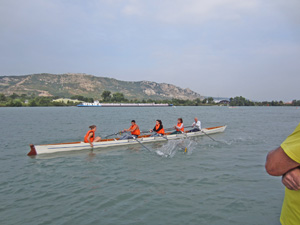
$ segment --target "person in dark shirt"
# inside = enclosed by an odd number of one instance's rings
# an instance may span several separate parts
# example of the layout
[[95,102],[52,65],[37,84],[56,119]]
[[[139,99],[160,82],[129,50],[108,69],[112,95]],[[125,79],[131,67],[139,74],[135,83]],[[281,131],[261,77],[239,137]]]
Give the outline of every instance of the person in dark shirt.
[[152,132],[154,131],[155,133],[151,136],[163,136],[165,132],[164,131],[163,124],[162,126],[162,121],[160,120],[156,120],[156,124],[154,128],[149,131]]

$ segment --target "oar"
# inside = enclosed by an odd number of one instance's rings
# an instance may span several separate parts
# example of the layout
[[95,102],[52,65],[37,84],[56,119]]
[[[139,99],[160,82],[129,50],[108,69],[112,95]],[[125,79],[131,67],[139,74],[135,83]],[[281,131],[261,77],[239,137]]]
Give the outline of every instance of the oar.
[[217,142],[219,141],[217,141],[213,138],[207,134],[207,133],[202,130],[200,131],[202,132],[208,137],[214,141]]
[[148,133],[152,133],[148,130],[146,131],[140,131],[140,132],[145,134]]
[[148,148],[138,140],[136,138],[132,138],[144,147],[144,148],[151,152],[152,151]]
[[[184,128],[193,128],[193,126],[187,126]],[[184,152],[185,153],[187,153],[187,147],[185,147]],[[186,134],[186,133],[185,132],[185,134]],[[186,137],[187,137],[187,136],[186,135]]]
[[122,131],[117,131],[119,132],[108,135],[103,138],[105,138],[115,135],[119,134],[120,132],[120,134],[124,132]]
[[163,135],[158,137],[161,137],[167,140],[168,141],[169,140],[166,136],[165,138]]
[[[174,130],[176,129],[173,127],[171,128],[166,128],[165,131],[169,131]],[[192,128],[192,126],[186,126],[183,128]]]
[[[176,129],[173,127],[171,128],[166,128],[163,130],[167,131],[171,131]],[[146,131],[142,131],[140,132],[145,134],[146,133],[152,133],[148,130]],[[184,128],[192,128],[192,126],[187,126]]]
[[[167,129],[163,129],[166,131],[174,130],[174,128],[165,128]],[[152,133],[148,130],[146,131],[141,131],[141,133]]]

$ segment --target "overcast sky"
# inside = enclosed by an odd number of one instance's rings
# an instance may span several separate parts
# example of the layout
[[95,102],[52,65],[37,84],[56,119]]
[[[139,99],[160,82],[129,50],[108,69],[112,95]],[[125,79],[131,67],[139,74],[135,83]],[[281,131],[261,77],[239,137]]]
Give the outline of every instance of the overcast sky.
[[99,76],[105,76],[128,81],[150,80],[150,81],[171,83],[184,88],[189,88],[205,96],[224,97],[242,96],[254,100],[281,100],[288,101],[300,98],[300,0],[150,0],[0,0],[0,75],[21,75],[37,73],[84,73]]

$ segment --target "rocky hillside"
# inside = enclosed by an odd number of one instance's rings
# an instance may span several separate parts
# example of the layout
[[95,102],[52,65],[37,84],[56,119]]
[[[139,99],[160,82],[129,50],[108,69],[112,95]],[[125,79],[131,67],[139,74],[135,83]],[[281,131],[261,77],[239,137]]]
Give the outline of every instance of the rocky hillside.
[[122,81],[105,77],[99,77],[83,74],[64,74],[60,75],[48,74],[32,74],[34,75],[16,76],[0,76],[0,93],[7,95],[11,95],[12,93],[32,95],[33,94],[41,96],[58,96],[69,97],[73,95],[81,95],[87,97],[91,97],[95,99],[100,99],[103,91],[107,90],[113,93],[120,92],[124,94],[127,99],[169,99],[173,98],[184,99],[190,99],[201,98],[201,95],[189,89],[183,89],[172,84],[160,83],[145,81],[134,82]]

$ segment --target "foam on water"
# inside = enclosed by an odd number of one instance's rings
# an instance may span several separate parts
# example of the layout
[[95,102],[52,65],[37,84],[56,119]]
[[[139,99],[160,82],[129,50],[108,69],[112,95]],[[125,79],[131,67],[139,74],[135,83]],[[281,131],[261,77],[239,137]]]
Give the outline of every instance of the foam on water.
[[188,155],[192,154],[194,147],[197,143],[189,138],[182,138],[184,139],[172,140],[171,140],[167,142],[161,147],[155,151],[159,156],[167,157],[169,158],[173,158],[177,152],[181,152],[186,154]]

